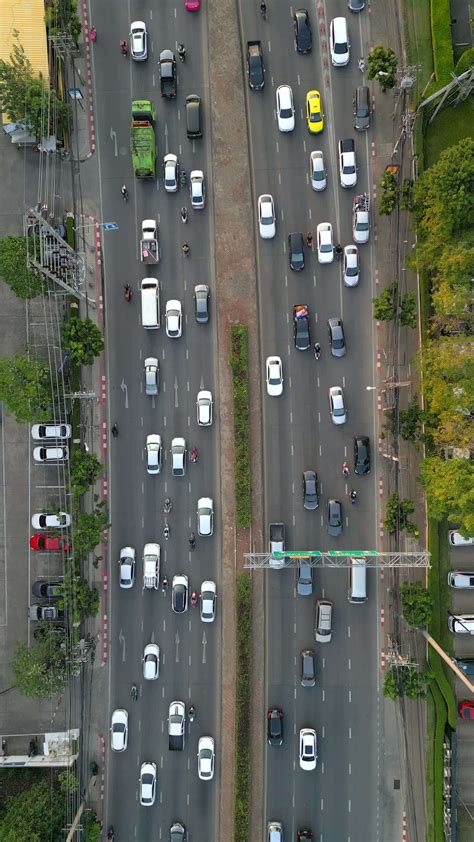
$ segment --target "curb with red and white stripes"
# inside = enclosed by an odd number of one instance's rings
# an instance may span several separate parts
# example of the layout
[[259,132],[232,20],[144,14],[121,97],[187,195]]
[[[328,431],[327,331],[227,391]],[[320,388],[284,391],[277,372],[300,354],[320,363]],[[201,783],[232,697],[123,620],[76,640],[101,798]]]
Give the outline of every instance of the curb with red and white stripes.
[[89,135],[89,150],[86,159],[91,157],[95,153],[96,145],[96,134],[94,108],[92,88],[92,64],[90,30],[88,13],[88,4],[84,0],[80,6],[84,41],[85,79],[85,83],[87,90],[87,112]]

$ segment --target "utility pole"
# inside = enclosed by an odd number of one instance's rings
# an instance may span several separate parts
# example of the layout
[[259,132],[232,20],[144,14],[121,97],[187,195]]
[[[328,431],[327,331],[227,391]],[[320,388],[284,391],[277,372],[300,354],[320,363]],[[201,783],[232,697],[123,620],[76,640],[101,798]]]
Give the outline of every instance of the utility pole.
[[85,265],[82,256],[76,253],[69,245],[47,221],[44,217],[41,209],[31,209],[24,220],[24,230],[27,246],[27,261],[29,266],[35,268],[43,277],[47,278],[60,286],[69,294],[79,299],[85,299],[86,295],[82,290],[85,278]]

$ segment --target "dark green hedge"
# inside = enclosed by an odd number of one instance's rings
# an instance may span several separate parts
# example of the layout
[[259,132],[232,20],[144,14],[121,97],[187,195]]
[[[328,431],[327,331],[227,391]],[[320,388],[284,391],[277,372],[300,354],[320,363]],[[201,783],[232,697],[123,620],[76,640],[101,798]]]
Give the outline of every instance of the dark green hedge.
[[252,590],[251,579],[247,573],[242,573],[237,577],[236,598],[236,714],[235,775],[234,800],[234,839],[239,842],[250,842],[251,774],[251,703],[252,641]]
[[234,421],[235,482],[236,527],[247,528],[251,526],[251,500],[249,414],[248,361],[248,331],[245,325],[233,325],[231,329],[231,353],[230,364],[232,372],[233,409]]

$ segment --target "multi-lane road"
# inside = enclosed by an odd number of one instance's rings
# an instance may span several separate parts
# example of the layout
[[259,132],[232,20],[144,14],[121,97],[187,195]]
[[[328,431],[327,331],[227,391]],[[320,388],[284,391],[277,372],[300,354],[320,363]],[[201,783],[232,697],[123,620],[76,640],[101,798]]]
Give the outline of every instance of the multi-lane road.
[[[169,5],[148,9],[136,2],[109,15],[98,3],[93,17],[102,42],[94,54],[95,85],[102,219],[117,221],[120,227],[105,240],[105,294],[111,422],[117,422],[120,432],[110,451],[111,548],[109,713],[120,706],[129,709],[129,745],[123,754],[108,753],[107,815],[124,839],[144,841],[165,837],[173,820],[183,820],[195,841],[217,840],[217,803],[221,770],[219,760],[220,521],[218,480],[219,424],[214,303],[208,326],[195,324],[192,293],[195,283],[209,283],[213,294],[212,189],[204,212],[192,212],[186,227],[180,221],[180,205],[190,203],[186,193],[165,194],[160,166],[167,151],[176,153],[186,171],[202,167],[208,182],[212,177],[207,74],[206,7],[196,16]],[[277,235],[273,241],[258,240],[259,318],[262,363],[270,353],[282,356],[285,381],[282,398],[263,396],[266,517],[287,523],[287,548],[344,549],[376,546],[376,449],[374,393],[365,389],[376,381],[373,360],[373,241],[361,248],[361,282],[354,290],[343,287],[340,262],[322,267],[306,248],[306,269],[297,275],[289,270],[286,240],[289,231],[314,232],[319,221],[332,222],[336,243],[350,244],[352,191],[338,186],[337,140],[356,136],[352,124],[352,93],[362,79],[356,63],[368,43],[368,15],[349,15],[344,0],[333,3],[329,15],[347,15],[353,52],[348,68],[331,68],[322,18],[312,5],[313,52],[303,57],[295,52],[290,6],[277,0],[269,5],[268,21],[257,20],[256,9],[242,5],[243,41],[261,38],[267,68],[264,92],[248,92],[250,166],[254,195],[271,192],[277,208]],[[282,747],[265,747],[265,820],[281,820],[289,839],[303,826],[311,827],[317,839],[358,842],[381,839],[377,795],[380,766],[377,643],[377,591],[375,573],[368,573],[368,603],[355,606],[347,601],[347,571],[316,570],[312,597],[295,596],[295,571],[266,571],[266,702],[285,711],[285,737]],[[143,544],[160,542],[163,574],[186,573],[197,591],[203,579],[214,579],[218,592],[217,621],[204,627],[195,608],[182,617],[172,613],[170,593],[141,591]],[[151,98],[157,105],[158,181],[135,181],[129,153],[130,102],[136,98]],[[147,332],[140,324],[139,282],[146,274],[160,278],[162,309],[168,297],[182,300],[185,321],[181,339],[167,339],[164,328]],[[159,98],[158,54],[165,48],[175,49],[180,40],[190,47],[185,65],[179,64],[178,101],[166,102]],[[188,728],[185,752],[168,752],[167,717],[169,702],[177,698],[196,705],[197,718]],[[322,357],[317,363],[310,351],[298,352],[293,345],[291,314],[295,302],[309,305],[313,341],[321,341]],[[134,19],[146,20],[149,34],[149,60],[141,64],[122,58],[118,45]],[[340,468],[346,457],[351,464],[353,435],[369,434],[372,444],[372,474],[344,481]],[[157,218],[162,256],[158,268],[145,270],[138,258],[139,229],[143,218]],[[188,533],[196,527],[196,506],[199,496],[213,496],[216,510],[214,537],[199,539],[194,554],[189,551]],[[296,130],[287,136],[278,132],[275,119],[275,88],[284,82],[292,85],[296,110]],[[333,642],[317,649],[314,643],[315,598],[323,595],[335,601]],[[185,478],[171,478],[169,451],[172,438],[180,435],[199,450],[199,464],[189,466]],[[204,101],[204,139],[192,143],[185,136],[184,97],[197,92]],[[298,760],[298,732],[302,726],[315,727],[319,738],[319,761],[315,772],[302,772]],[[211,784],[197,780],[197,738],[208,733],[216,739],[216,774]],[[149,810],[138,805],[138,776],[142,761],[155,761],[158,769],[157,803]],[[322,92],[325,126],[322,136],[309,136],[305,118],[305,93],[314,87]],[[114,562],[123,546],[134,545],[138,557],[134,589],[121,591]],[[147,476],[143,451],[147,433],[162,435],[166,457],[160,477]],[[330,356],[325,321],[334,316],[344,320],[348,354],[340,360]],[[196,426],[195,399],[201,387],[214,391],[216,420],[209,430]],[[317,195],[309,184],[309,154],[314,148],[323,150],[328,174],[328,189]],[[370,189],[370,132],[357,135],[358,193]],[[161,675],[157,682],[143,682],[141,660],[144,646],[152,640],[161,646]],[[318,472],[320,507],[311,513],[302,508],[301,475],[306,468]],[[335,428],[329,417],[328,387],[343,385],[348,412],[347,424]],[[148,355],[160,358],[162,388],[156,399],[145,395],[143,366]],[[299,652],[306,647],[316,648],[317,682],[313,689],[300,686]],[[330,496],[343,501],[344,532],[333,540],[326,533],[325,510]],[[173,500],[170,542],[162,540],[164,497]],[[130,305],[123,300],[123,284],[131,283],[134,294]],[[358,505],[351,507],[347,493],[354,484],[358,492]],[[179,246],[186,238],[191,246],[191,258],[184,259]],[[132,703],[128,694],[134,681],[139,685],[139,701]],[[131,194],[128,204],[121,200],[120,188],[125,181]]]

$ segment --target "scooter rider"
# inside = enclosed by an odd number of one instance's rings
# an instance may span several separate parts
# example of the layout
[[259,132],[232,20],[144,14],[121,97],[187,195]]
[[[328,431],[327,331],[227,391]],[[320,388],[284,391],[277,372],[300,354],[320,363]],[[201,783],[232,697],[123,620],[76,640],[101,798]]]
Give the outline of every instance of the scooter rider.
[[181,209],[181,218],[183,223],[187,223],[188,213],[187,209],[184,205]]
[[346,476],[348,475],[350,470],[347,462],[344,462],[342,468],[343,475]]
[[191,550],[195,548],[196,540],[195,533],[193,532],[191,532],[188,539]]
[[180,43],[177,48],[177,52],[179,57],[181,61],[184,61],[186,57],[186,49],[183,43]]
[[319,342],[316,342],[314,345],[314,355],[316,360],[318,360],[320,356],[321,352],[321,347]]
[[168,581],[166,577],[164,577],[162,581],[161,589],[163,593],[167,593],[166,592],[168,588]]
[[357,496],[357,491],[354,489],[352,489],[350,493],[351,502],[354,503],[356,502]]
[[126,40],[122,39],[120,42],[120,46],[121,52],[123,55],[127,55],[128,51],[128,45]]

